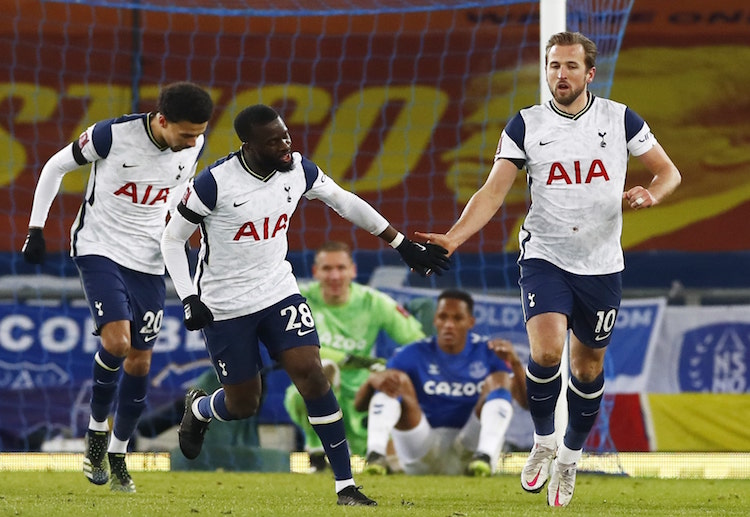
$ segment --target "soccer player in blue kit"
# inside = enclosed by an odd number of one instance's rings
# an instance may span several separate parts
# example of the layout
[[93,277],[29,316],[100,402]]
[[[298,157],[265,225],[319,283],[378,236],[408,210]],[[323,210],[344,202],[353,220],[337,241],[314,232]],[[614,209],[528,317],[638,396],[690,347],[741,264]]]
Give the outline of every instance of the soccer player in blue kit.
[[[306,402],[309,421],[320,437],[334,474],[338,505],[376,505],[374,501],[363,494],[353,481],[342,413],[321,365],[318,336],[313,315],[299,289],[290,264],[286,259],[288,244],[287,234],[291,218],[301,198],[320,199],[346,219],[386,241],[398,251],[406,264],[421,275],[438,274],[449,267],[446,251],[437,245],[415,243],[391,226],[385,218],[358,196],[341,188],[315,164],[292,149],[292,141],[284,121],[273,108],[260,104],[243,109],[233,121],[242,148],[202,170],[189,186],[161,239],[165,263],[184,306],[186,328],[203,330],[207,348],[222,387],[210,394],[195,389],[188,392],[179,434],[180,448],[189,460],[198,456],[210,420],[228,421],[251,417],[259,408],[261,390],[259,340],[264,343],[272,359],[279,361]],[[183,245],[200,226],[201,243],[196,274],[192,282]]]
[[[595,75],[596,45],[581,33],[564,32],[553,35],[546,46],[546,77],[553,98],[549,102],[523,109],[509,121],[500,137],[494,163],[485,184],[472,196],[455,225],[445,234],[416,232],[417,236],[440,245],[452,252],[487,224],[502,205],[519,169],[526,166],[531,204],[519,234],[520,252],[520,288],[531,352],[526,374],[529,407],[535,429],[534,444],[520,478],[524,490],[538,493],[549,479],[546,502],[551,506],[568,506],[573,496],[577,467],[584,443],[596,420],[604,391],[603,361],[619,310],[622,288],[623,253],[621,244],[623,199],[634,210],[647,209],[663,201],[681,182],[681,174],[658,142],[643,118],[623,104],[594,96],[587,89]],[[565,343],[569,337],[571,376],[567,385],[568,423],[559,449],[555,438],[554,417],[556,403],[562,387],[560,367]],[[628,156],[636,156],[653,177],[647,187],[636,185],[625,189]]]
[[[94,357],[90,420],[85,441],[84,475],[95,485],[106,484],[112,472],[111,490],[135,493],[135,485],[128,472],[125,459],[128,443],[145,408],[152,351],[162,323],[165,295],[164,264],[159,247],[168,212],[179,200],[204,148],[204,134],[213,111],[213,101],[207,92],[193,83],[181,82],[165,86],[160,93],[156,112],[133,114],[98,122],[86,129],[76,141],[60,150],[47,161],[41,172],[35,192],[27,237],[22,251],[27,262],[38,264],[44,262],[46,246],[42,230],[64,174],[91,163],[91,171],[84,199],[71,230],[71,254],[79,272],[101,346]],[[117,404],[111,438],[108,419],[116,397]]]
[[388,360],[385,371],[371,373],[355,395],[355,407],[361,411],[368,410],[368,448],[366,472],[387,474],[386,445],[391,437],[400,465],[407,474],[467,474],[475,476],[490,476],[494,471],[513,412],[512,401],[513,397],[525,408],[526,398],[523,368],[512,344],[505,339],[488,339],[471,332],[476,322],[473,315],[474,301],[469,293],[457,289],[440,292],[433,321],[437,334],[401,348]]

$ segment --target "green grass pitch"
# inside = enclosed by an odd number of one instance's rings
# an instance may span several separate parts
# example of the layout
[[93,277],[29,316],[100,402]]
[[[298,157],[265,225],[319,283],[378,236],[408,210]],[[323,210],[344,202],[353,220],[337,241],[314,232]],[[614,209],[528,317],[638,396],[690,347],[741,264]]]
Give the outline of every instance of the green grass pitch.
[[574,497],[570,507],[559,509],[546,507],[545,493],[530,494],[523,492],[517,475],[501,475],[480,479],[440,476],[413,477],[400,474],[384,477],[356,475],[355,480],[364,487],[363,492],[379,502],[377,507],[340,507],[336,505],[333,480],[330,474],[195,472],[133,472],[138,492],[134,494],[111,493],[108,486],[93,486],[79,472],[0,472],[0,516],[97,516],[303,516],[364,515],[418,517],[530,516],[554,514],[572,516],[692,516],[701,515],[750,516],[750,480],[661,479],[579,473]]

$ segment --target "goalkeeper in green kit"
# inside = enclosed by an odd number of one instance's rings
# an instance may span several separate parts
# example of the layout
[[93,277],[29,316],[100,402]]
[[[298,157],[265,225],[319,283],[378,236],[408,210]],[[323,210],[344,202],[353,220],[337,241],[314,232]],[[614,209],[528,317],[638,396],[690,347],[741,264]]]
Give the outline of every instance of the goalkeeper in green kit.
[[[312,310],[321,345],[320,354],[324,368],[334,389],[343,413],[346,433],[352,454],[365,455],[367,440],[366,412],[356,411],[353,406],[354,397],[361,384],[367,379],[371,369],[384,365],[385,360],[374,357],[374,346],[380,330],[401,346],[425,337],[422,325],[392,298],[372,288],[353,282],[357,273],[349,245],[342,242],[328,242],[317,250],[313,267],[313,276],[316,281],[304,286],[300,284],[300,290]],[[303,399],[293,384],[286,391],[284,405],[292,420],[305,432],[305,449],[309,452],[312,472],[326,469],[325,455],[320,440],[310,424]]]

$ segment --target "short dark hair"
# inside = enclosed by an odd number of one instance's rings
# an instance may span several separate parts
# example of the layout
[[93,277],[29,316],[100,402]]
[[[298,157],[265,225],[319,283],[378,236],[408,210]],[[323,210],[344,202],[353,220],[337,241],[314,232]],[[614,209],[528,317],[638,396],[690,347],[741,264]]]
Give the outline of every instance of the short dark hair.
[[579,32],[574,32],[566,31],[552,35],[547,43],[545,53],[545,65],[547,62],[547,57],[551,48],[556,45],[563,46],[570,46],[578,44],[582,45],[585,55],[585,64],[588,71],[595,66],[598,53],[596,45],[591,39]]
[[158,111],[170,122],[176,123],[186,121],[197,124],[201,124],[209,121],[213,113],[214,105],[210,96],[204,89],[190,82],[176,82],[162,88],[159,95],[157,107]]
[[257,104],[244,109],[235,117],[234,124],[234,128],[237,135],[242,142],[247,142],[251,140],[253,128],[256,126],[265,125],[277,119],[280,115],[272,108],[266,105],[261,104]]
[[438,302],[443,299],[453,299],[462,301],[466,303],[470,314],[473,315],[474,305],[474,301],[471,295],[467,292],[462,290],[454,289],[448,289],[441,292],[438,297]]

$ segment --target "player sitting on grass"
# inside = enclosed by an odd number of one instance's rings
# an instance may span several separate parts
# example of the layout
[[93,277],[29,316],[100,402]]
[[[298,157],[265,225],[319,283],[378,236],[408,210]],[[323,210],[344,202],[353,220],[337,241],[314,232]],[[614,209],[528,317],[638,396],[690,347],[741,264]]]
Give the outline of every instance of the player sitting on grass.
[[466,474],[474,476],[490,476],[494,471],[513,412],[511,396],[526,407],[525,375],[519,359],[509,341],[501,339],[487,340],[469,331],[475,324],[472,297],[464,291],[446,290],[439,295],[434,321],[437,335],[402,348],[389,360],[385,371],[372,373],[355,396],[355,407],[361,411],[369,406],[368,427],[368,449],[365,472],[383,474],[389,472],[385,457],[387,441],[391,436],[400,463],[407,474]]

